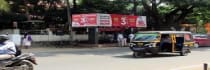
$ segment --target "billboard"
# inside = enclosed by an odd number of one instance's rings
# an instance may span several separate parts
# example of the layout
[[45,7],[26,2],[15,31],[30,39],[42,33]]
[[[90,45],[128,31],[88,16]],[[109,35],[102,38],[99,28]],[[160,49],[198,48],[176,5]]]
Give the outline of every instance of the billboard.
[[116,27],[125,26],[127,22],[125,18],[122,18],[123,15],[115,14],[111,14],[112,26]]
[[101,26],[106,26],[111,27],[112,25],[111,16],[108,14],[97,14],[97,20],[98,24],[96,25]]
[[97,26],[102,27],[147,27],[146,20],[146,16],[135,16],[129,15],[113,14],[74,14],[72,17],[72,27],[99,27]]
[[97,26],[97,15],[95,14],[74,14],[76,15],[72,15],[72,27],[86,27]]
[[137,20],[136,21],[136,27],[147,27],[146,18],[146,16],[138,16]]

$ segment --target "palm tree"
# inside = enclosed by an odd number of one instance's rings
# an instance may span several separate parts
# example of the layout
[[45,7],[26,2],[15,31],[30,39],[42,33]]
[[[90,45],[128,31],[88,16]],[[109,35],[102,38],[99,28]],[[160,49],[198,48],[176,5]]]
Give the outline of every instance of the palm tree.
[[4,0],[0,0],[0,11],[3,11],[8,12],[10,10],[9,5],[9,3],[8,2]]

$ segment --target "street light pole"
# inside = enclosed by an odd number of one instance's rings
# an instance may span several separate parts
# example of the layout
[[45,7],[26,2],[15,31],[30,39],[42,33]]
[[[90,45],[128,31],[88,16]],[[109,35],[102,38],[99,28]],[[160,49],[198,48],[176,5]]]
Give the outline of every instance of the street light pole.
[[72,25],[71,19],[72,19],[71,15],[71,11],[70,7],[69,0],[66,0],[67,6],[67,20],[69,21],[67,21],[69,29],[69,37],[71,44],[73,40],[73,38]]

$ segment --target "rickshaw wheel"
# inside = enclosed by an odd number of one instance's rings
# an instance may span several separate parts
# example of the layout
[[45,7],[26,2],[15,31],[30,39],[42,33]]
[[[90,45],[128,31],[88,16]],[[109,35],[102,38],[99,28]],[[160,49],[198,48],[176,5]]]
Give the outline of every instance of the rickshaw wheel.
[[145,53],[143,52],[133,52],[133,57],[136,58],[144,57],[145,55]]
[[188,51],[187,53],[188,49],[186,48],[182,48],[180,52],[180,55],[183,56],[187,56],[188,55]]

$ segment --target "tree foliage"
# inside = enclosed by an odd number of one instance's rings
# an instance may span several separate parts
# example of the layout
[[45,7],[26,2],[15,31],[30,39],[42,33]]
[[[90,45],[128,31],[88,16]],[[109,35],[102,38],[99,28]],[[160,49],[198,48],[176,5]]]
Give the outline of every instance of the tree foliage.
[[[181,0],[183,1],[177,0],[142,0],[142,4],[144,7],[146,13],[147,11],[147,15],[152,18],[149,18],[150,21],[153,21],[150,25],[155,28],[169,29],[172,26],[176,26],[177,28],[179,24],[180,25],[183,21],[185,21],[186,16],[187,17],[192,17],[190,16],[189,15],[194,12],[195,9],[202,7],[208,7],[210,3],[209,4],[209,0]],[[156,27],[158,26],[163,26],[161,27]]]
[[[209,19],[210,21],[210,11],[209,13],[210,8],[208,6],[210,5],[210,1],[208,0],[69,0],[72,14],[79,13],[106,13],[113,14],[111,13],[121,14],[125,14],[146,15],[148,20],[148,25],[149,27],[153,27],[159,29],[170,29],[171,26],[178,27],[178,25],[185,21],[187,21],[191,23],[198,23],[199,20],[203,20],[204,22],[208,22]],[[11,11],[9,15],[3,15],[8,17],[12,17],[17,16],[13,19],[9,18],[7,18],[11,20],[9,21],[26,21],[29,17],[31,21],[32,20],[43,20],[49,24],[66,23],[67,21],[67,14],[66,7],[67,9],[66,2],[64,2],[68,0],[6,0],[9,2],[7,2],[4,0],[0,0],[0,9],[4,10],[5,11],[9,11],[9,8],[11,8]],[[10,7],[8,4],[11,1],[13,2]]]
[[128,4],[129,3],[124,1],[118,0],[114,1],[104,0],[82,0],[82,2],[81,2],[79,6],[78,4],[77,10],[72,10],[76,12],[74,13],[115,13],[124,14],[128,14],[129,12],[127,8]]
[[8,12],[10,10],[8,2],[7,2],[4,0],[0,0],[0,10],[3,11]]

